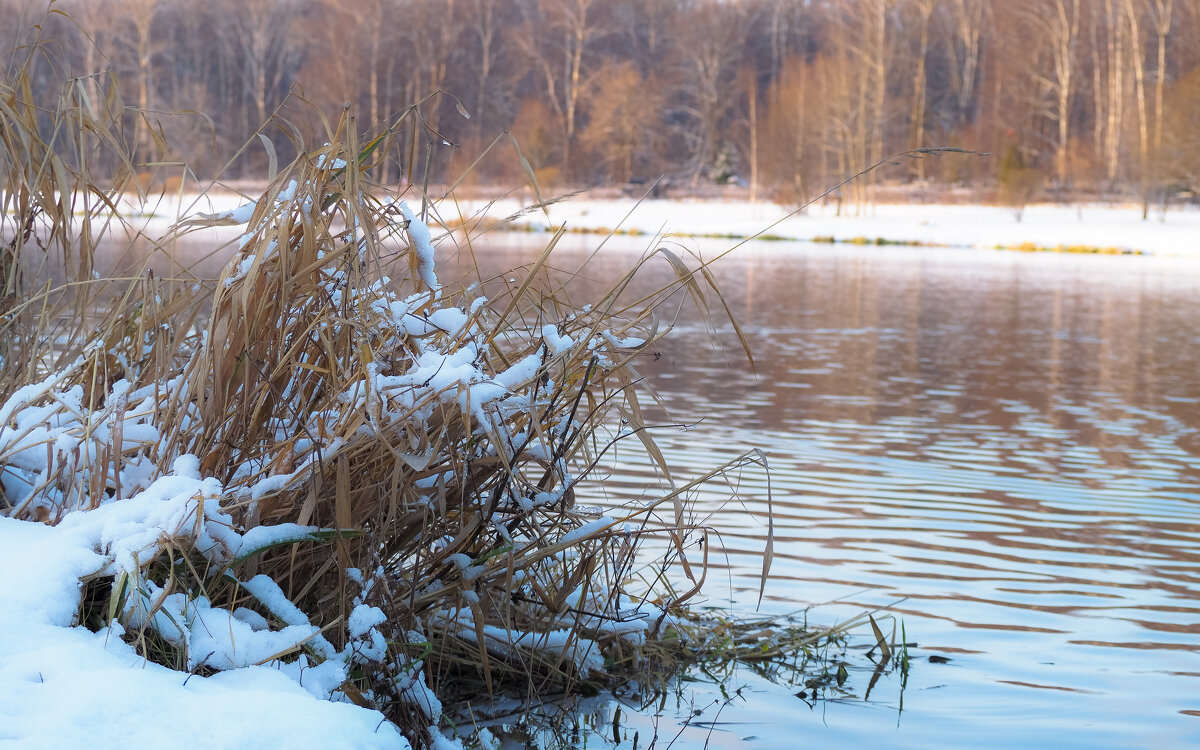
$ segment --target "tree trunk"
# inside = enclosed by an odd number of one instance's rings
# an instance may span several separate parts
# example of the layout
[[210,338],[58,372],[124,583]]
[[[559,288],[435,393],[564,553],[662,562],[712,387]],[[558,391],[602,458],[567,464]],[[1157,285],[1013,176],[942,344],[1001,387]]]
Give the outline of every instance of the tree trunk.
[[1138,117],[1139,151],[1140,159],[1138,169],[1143,199],[1143,219],[1148,213],[1148,168],[1149,140],[1144,52],[1142,47],[1140,22],[1132,0],[1125,0],[1126,17],[1130,31],[1131,53],[1136,90],[1135,95]]
[[[1163,157],[1162,146],[1164,107],[1164,89],[1166,77],[1166,40],[1172,26],[1173,0],[1155,0],[1154,8],[1155,14],[1154,22],[1157,40],[1157,60],[1154,101],[1154,127],[1151,163],[1155,183],[1162,183]],[[1162,192],[1163,220],[1165,221],[1167,204],[1166,185],[1158,184]]]
[[[913,103],[911,117],[911,125],[912,137],[910,143],[911,148],[924,148],[926,111],[927,103],[926,61],[929,37],[929,24],[933,9],[933,0],[919,0],[917,6],[920,22],[919,41],[913,85]],[[925,159],[919,158],[914,160],[915,176],[919,179],[925,179]]]
[[751,68],[748,103],[750,150],[750,198],[752,204],[757,203],[758,197],[759,172],[758,157],[758,80],[756,72]]

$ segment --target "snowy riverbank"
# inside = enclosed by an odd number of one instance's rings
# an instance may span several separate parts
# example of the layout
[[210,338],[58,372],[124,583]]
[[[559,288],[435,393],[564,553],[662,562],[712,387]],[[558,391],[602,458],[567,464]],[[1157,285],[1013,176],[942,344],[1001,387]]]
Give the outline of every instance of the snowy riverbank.
[[[162,532],[192,527],[207,489],[194,467],[186,462],[130,498],[79,514],[54,527],[0,517],[0,564],[7,573],[0,582],[0,692],[7,697],[0,708],[0,743],[27,748],[93,747],[114,749],[144,744],[158,748],[189,748],[202,736],[205,748],[240,748],[253,736],[256,746],[292,748],[405,748],[409,744],[381,713],[346,702],[330,702],[329,676],[310,666],[293,675],[270,657],[314,636],[318,628],[305,622],[287,626],[304,632],[266,630],[250,613],[234,614],[206,605],[193,608],[188,637],[204,643],[204,662],[218,654],[231,668],[209,674],[204,670],[178,671],[150,662],[113,629],[95,630],[76,624],[85,598],[82,580],[93,578],[117,559],[96,550],[157,548]],[[535,229],[565,222],[569,228],[596,231],[618,227],[650,236],[659,233],[748,236],[760,231],[779,238],[908,242],[967,247],[1084,245],[1167,255],[1200,257],[1200,211],[1180,211],[1142,222],[1138,208],[1034,206],[1019,223],[1011,210],[984,206],[880,206],[865,216],[837,216],[831,207],[815,207],[808,214],[784,219],[787,209],[769,204],[611,200],[575,200],[551,207],[549,219],[540,211],[527,211],[515,221]],[[161,235],[182,216],[237,210],[243,198],[231,196],[162,202],[144,213],[141,229],[152,236]],[[10,451],[42,470],[40,447],[60,438],[21,443]],[[441,220],[451,226],[483,209],[484,203],[460,203],[462,217],[450,215],[453,203],[440,204]],[[493,221],[517,213],[527,204],[508,199],[486,208]],[[230,241],[246,231],[244,211],[218,232]],[[28,430],[36,430],[49,417],[39,411],[28,419]],[[126,442],[135,436],[132,423],[123,428]],[[0,423],[7,427],[15,412],[9,409]],[[221,517],[214,528],[230,526]]]
[[[1013,208],[982,205],[882,204],[857,212],[853,206],[843,205],[840,216],[834,204],[813,205],[801,214],[789,215],[795,208],[771,203],[675,200],[593,199],[584,195],[548,206],[547,212],[527,208],[536,201],[531,195],[488,202],[483,200],[444,201],[435,208],[442,222],[454,226],[485,214],[493,222],[517,215],[515,225],[542,230],[565,222],[569,231],[606,232],[613,229],[647,235],[663,234],[742,238],[761,234],[770,239],[831,242],[888,243],[973,248],[1032,250],[1068,249],[1200,257],[1200,209],[1178,207],[1165,214],[1155,210],[1143,221],[1140,206],[1092,204],[1069,205],[1043,204],[1027,206],[1019,220]],[[243,199],[233,194],[200,197],[166,198],[145,208],[146,219],[133,222],[151,237],[163,233],[178,219],[201,212],[214,213],[236,209]]]
[[[1031,249],[1079,248],[1152,254],[1200,256],[1200,211],[1192,209],[1171,210],[1164,217],[1157,211],[1143,221],[1140,207],[1096,205],[1036,205],[1027,207],[1019,221],[1012,208],[975,205],[880,204],[857,215],[853,207],[843,206],[840,217],[834,205],[814,205],[800,215],[789,216],[790,208],[773,204],[673,201],[597,200],[576,199],[549,207],[549,220],[541,210],[523,214],[517,222],[535,228],[566,222],[569,229],[583,231],[619,229],[652,235],[658,233],[712,236],[748,237],[761,233],[775,239],[874,243],[878,241],[952,247]],[[496,202],[487,212],[494,218],[516,214],[522,207],[516,199]],[[464,203],[464,213],[481,209],[483,202]]]

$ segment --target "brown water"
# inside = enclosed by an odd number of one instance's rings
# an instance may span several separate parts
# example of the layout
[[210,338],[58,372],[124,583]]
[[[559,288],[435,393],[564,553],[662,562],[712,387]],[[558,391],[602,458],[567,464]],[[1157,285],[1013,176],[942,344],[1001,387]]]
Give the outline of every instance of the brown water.
[[[655,433],[678,477],[699,475],[748,448],[763,448],[769,457],[776,530],[775,561],[761,611],[780,616],[817,604],[809,619],[826,624],[878,607],[903,622],[913,661],[907,680],[889,672],[863,700],[872,667],[852,638],[850,697],[809,702],[794,695],[801,687],[773,684],[745,668],[728,678],[726,692],[743,689],[731,702],[702,674],[664,704],[647,708],[623,699],[621,748],[658,733],[660,747],[682,730],[675,747],[786,747],[801,742],[818,747],[1181,747],[1200,740],[1200,261],[769,243],[743,247],[717,267],[723,291],[749,338],[759,367],[752,373],[727,326],[713,336],[686,305],[673,333],[640,369],[669,405],[672,419],[695,425]],[[743,470],[734,502],[726,486],[693,496],[694,512],[721,529],[729,565],[710,579],[707,601],[753,615],[766,523],[767,475]],[[662,483],[645,460],[626,451],[597,495],[602,502],[633,501],[655,495]],[[529,262],[546,237],[501,237],[481,252],[485,265],[498,269]],[[620,275],[646,243],[626,239],[627,247],[607,246],[588,268],[600,283]],[[614,699],[600,699],[582,714],[603,733],[581,729],[589,747],[610,747]],[[596,238],[566,238],[555,263],[573,269]],[[645,281],[651,287],[672,275],[665,263]]]

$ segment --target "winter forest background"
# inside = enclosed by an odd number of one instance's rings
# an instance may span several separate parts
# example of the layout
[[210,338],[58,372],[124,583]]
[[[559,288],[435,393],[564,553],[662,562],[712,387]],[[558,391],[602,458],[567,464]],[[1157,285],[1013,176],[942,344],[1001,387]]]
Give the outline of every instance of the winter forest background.
[[[673,186],[744,185],[763,198],[798,200],[883,157],[918,146],[954,146],[992,152],[992,159],[913,159],[884,176],[889,182],[1039,190],[1054,198],[1099,193],[1139,196],[1187,195],[1200,175],[1200,0],[339,0],[77,0],[54,3],[0,0],[0,37],[5,49],[40,38],[60,43],[56,54],[37,61],[34,91],[39,97],[88,96],[95,106],[126,106],[157,113],[144,121],[129,116],[125,134],[143,164],[186,164],[200,177],[263,176],[266,156],[261,148],[241,149],[260,127],[285,150],[288,134],[319,140],[323,127],[314,105],[333,121],[348,104],[362,130],[381,129],[418,100],[427,126],[377,176],[387,181],[428,158],[436,179],[455,179],[507,128],[546,185],[623,185],[667,177]],[[506,140],[471,173],[471,181],[511,185],[524,179],[518,157]]]

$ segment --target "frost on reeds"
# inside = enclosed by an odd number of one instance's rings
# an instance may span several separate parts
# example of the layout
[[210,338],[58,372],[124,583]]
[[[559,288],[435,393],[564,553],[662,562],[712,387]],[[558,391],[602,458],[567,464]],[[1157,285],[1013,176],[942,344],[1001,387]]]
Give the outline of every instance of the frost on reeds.
[[[258,199],[230,212],[192,218],[172,230],[178,235],[218,225],[239,226],[234,255],[216,282],[202,287],[146,277],[135,280],[77,342],[37,336],[45,365],[17,384],[11,375],[0,411],[0,513],[52,525],[98,555],[95,570],[83,581],[78,620],[92,629],[109,628],[155,662],[199,674],[258,664],[276,666],[318,696],[379,707],[416,737],[440,721],[440,697],[505,688],[534,694],[600,682],[670,628],[672,612],[700,588],[705,565],[685,555],[693,540],[681,500],[703,477],[643,506],[597,511],[575,506],[575,492],[615,440],[636,439],[662,464],[643,424],[632,361],[663,332],[653,324],[655,303],[679,288],[699,298],[708,274],[694,274],[672,255],[678,284],[632,304],[623,296],[628,276],[590,306],[579,307],[531,282],[545,265],[557,236],[515,289],[489,301],[484,287],[439,279],[425,201],[380,198],[364,178],[365,149],[348,138],[296,158]],[[635,576],[634,553],[648,535],[670,550],[676,569]]]

